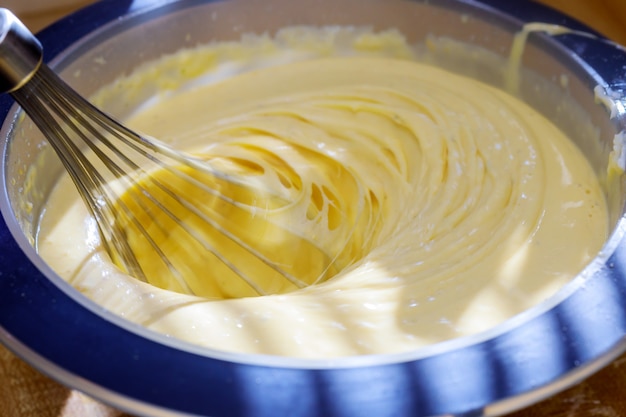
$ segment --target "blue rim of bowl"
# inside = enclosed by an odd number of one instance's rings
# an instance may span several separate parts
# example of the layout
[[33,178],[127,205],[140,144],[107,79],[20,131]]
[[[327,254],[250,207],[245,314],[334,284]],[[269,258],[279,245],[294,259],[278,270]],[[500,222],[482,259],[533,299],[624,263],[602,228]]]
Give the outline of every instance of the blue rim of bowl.
[[[529,405],[577,382],[608,363],[626,348],[626,246],[623,241],[626,227],[622,218],[600,256],[576,279],[547,304],[539,306],[484,334],[439,344],[425,354],[396,355],[337,363],[286,361],[272,357],[208,354],[200,349],[183,349],[159,336],[152,336],[80,299],[38,258],[26,255],[24,244],[13,237],[22,232],[6,212],[0,226],[0,341],[39,370],[66,385],[132,414],[158,416],[187,415],[226,416],[322,416],[451,415],[468,416],[497,415]],[[72,42],[110,22],[170,5],[172,1],[104,0],[86,8],[48,27],[38,35],[50,60],[68,48]],[[626,54],[605,43],[565,36],[558,41],[575,53],[604,80],[622,80],[626,71]],[[545,7],[522,0],[510,1],[486,0],[480,3],[466,0],[471,7],[487,7],[524,21],[539,21],[555,23],[593,33],[589,28]],[[6,118],[13,105],[12,99],[0,98],[0,117]],[[5,187],[1,199],[8,202]]]

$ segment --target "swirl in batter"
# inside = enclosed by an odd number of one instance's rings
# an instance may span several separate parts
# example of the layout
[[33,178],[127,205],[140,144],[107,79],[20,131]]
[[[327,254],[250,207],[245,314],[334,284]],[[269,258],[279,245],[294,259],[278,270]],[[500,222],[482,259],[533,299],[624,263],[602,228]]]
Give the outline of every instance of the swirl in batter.
[[[409,59],[388,56],[383,36],[368,35],[368,42],[378,45],[375,51],[356,48],[347,54],[331,48],[313,57],[294,54],[298,46],[281,47],[271,39],[266,65],[252,65],[232,76],[167,95],[139,111],[125,122],[139,131],[174,142],[176,146],[223,161],[245,161],[239,166],[263,168],[248,174],[257,181],[277,181],[285,192],[298,194],[297,204],[275,214],[277,222],[293,222],[295,230],[324,247],[337,259],[337,273],[327,281],[282,295],[214,300],[209,298],[238,296],[238,288],[206,289],[201,298],[157,288],[120,273],[103,254],[95,228],[77,196],[68,211],[67,194],[76,195],[68,178],[61,179],[41,220],[38,248],[42,256],[73,285],[97,303],[151,329],[199,345],[221,350],[305,357],[326,357],[407,351],[429,344],[486,330],[549,297],[581,271],[599,251],[608,233],[607,207],[595,174],[577,147],[543,116],[512,96],[481,83]],[[308,262],[307,251],[299,249],[297,259]],[[209,277],[198,273],[200,291]],[[357,37],[354,45],[362,45],[363,37]],[[259,235],[252,226],[248,233]]]

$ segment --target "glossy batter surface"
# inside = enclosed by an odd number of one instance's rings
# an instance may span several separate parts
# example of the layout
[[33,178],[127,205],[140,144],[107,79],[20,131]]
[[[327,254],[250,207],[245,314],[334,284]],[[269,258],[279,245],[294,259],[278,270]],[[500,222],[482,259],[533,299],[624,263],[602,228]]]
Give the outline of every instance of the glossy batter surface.
[[[162,290],[119,273],[103,253],[95,227],[67,178],[59,183],[41,220],[37,249],[59,274],[94,301],[132,321],[192,343],[221,350],[319,358],[361,354],[398,352],[486,330],[552,295],[587,265],[600,249],[608,232],[606,205],[598,181],[583,155],[556,127],[532,109],[506,93],[410,59],[410,50],[396,33],[326,35],[313,31],[308,37],[299,32],[259,41],[267,49],[251,53],[242,43],[184,52],[190,57],[231,50],[230,64],[212,62],[203,69],[214,75],[208,83],[175,89],[142,107],[126,124],[198,154],[243,158],[263,166],[265,176],[282,179],[281,185],[301,196],[298,204],[276,216],[283,221],[301,222],[297,226],[341,258],[342,270],[328,281],[289,294],[218,301]],[[142,78],[140,74],[113,87],[132,90]],[[305,263],[309,258],[305,249],[297,254]]]

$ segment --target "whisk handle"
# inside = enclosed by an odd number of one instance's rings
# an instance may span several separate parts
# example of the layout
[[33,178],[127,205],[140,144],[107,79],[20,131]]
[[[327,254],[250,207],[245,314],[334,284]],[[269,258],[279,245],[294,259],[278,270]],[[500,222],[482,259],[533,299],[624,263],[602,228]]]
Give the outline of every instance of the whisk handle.
[[14,91],[20,88],[29,80],[39,67],[42,61],[43,54],[41,44],[36,38],[16,16],[10,11],[4,8],[0,8],[0,92],[3,93]]

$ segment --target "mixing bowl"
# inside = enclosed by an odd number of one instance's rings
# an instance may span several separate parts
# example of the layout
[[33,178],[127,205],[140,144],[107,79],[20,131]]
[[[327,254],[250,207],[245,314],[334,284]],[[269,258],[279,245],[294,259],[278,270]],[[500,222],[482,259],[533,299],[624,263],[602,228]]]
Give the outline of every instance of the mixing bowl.
[[[30,364],[62,383],[135,415],[280,416],[426,416],[445,415],[468,416],[497,415],[524,407],[578,382],[623,352],[626,329],[626,250],[624,214],[626,192],[622,175],[607,175],[611,151],[619,165],[625,163],[620,144],[626,139],[626,51],[600,38],[573,33],[559,36],[532,33],[521,57],[519,96],[556,123],[585,153],[606,189],[612,229],[607,243],[589,266],[552,298],[488,331],[401,354],[360,356],[330,360],[308,360],[259,355],[243,355],[204,349],[148,331],[95,305],[61,279],[39,258],[32,245],[37,217],[51,188],[62,169],[54,154],[6,95],[0,102],[1,208],[4,222],[0,227],[0,341]],[[513,38],[527,21],[555,23],[591,34],[590,30],[556,12],[527,1],[467,0],[367,0],[161,1],[110,0],[97,3],[60,21],[40,33],[47,61],[85,96],[143,63],[179,49],[210,41],[238,39],[245,32],[270,32],[289,25],[364,25],[379,29],[398,28],[429,62],[501,87],[505,86],[505,69]],[[106,109],[122,118],[118,108]]]

